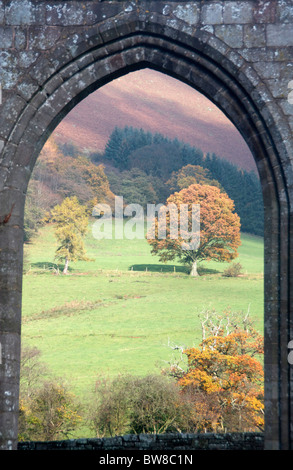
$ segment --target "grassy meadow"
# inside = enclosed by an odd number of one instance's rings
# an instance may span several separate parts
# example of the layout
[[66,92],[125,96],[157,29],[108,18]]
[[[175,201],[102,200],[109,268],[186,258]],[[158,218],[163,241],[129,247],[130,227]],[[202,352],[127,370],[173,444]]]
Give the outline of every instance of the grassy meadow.
[[41,229],[39,234],[26,248],[28,268],[23,276],[22,337],[23,344],[37,347],[41,352],[41,360],[46,363],[55,376],[68,380],[71,390],[80,397],[92,389],[98,375],[114,376],[120,373],[128,373],[136,375],[159,372],[172,357],[175,352],[168,346],[168,342],[188,347],[198,344],[201,338],[201,330],[198,315],[206,309],[221,311],[228,308],[245,313],[249,310],[258,330],[263,331],[263,238],[243,234],[238,261],[243,265],[243,276],[236,278],[228,278],[221,276],[228,263],[205,262],[201,264],[199,277],[193,278],[188,275],[185,268],[178,263],[161,264],[158,257],[151,255],[147,240],[95,240],[90,229],[86,239],[87,255],[95,261],[71,263],[69,275],[56,274],[54,256],[56,245],[53,225],[47,225]]

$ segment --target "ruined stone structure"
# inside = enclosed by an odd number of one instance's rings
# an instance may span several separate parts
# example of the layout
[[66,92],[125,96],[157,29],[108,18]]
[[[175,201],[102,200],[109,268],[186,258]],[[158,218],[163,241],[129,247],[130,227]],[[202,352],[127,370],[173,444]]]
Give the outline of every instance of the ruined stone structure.
[[[162,434],[154,435],[148,434],[116,436],[111,438],[70,439],[63,441],[39,442],[18,442],[18,450],[28,451],[33,450],[77,450],[86,451],[93,450],[102,453],[120,451],[143,451],[152,452],[157,451],[162,455],[165,451],[184,452],[192,452],[196,450],[240,450],[259,451],[264,449],[264,438],[262,433],[232,433],[214,434],[210,433],[194,434]],[[176,463],[180,463],[179,459]]]
[[265,425],[264,449],[291,449],[293,445],[292,407],[293,389],[292,366],[288,360],[288,343],[293,337],[293,257],[289,255],[293,242],[292,220],[293,174],[292,134],[293,122],[293,105],[289,95],[293,77],[293,0],[152,0],[90,0],[86,1],[0,0],[0,81],[2,88],[0,111],[0,382],[0,449],[13,449],[17,448],[17,430],[21,315],[23,216],[26,190],[34,164],[47,138],[64,116],[87,95],[108,82],[131,71],[148,67],[172,76],[190,85],[211,99],[231,120],[243,136],[255,158],[263,190],[265,218]]

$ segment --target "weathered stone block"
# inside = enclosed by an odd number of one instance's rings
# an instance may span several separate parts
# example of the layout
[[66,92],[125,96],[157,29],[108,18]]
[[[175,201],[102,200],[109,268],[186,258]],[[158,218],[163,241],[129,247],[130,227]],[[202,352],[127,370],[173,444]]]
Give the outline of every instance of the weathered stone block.
[[224,3],[223,19],[225,24],[240,24],[251,23],[253,19],[253,14],[254,2],[248,1],[230,1]]
[[270,24],[266,26],[267,32],[267,46],[282,46],[287,47],[293,45],[293,24]]
[[254,14],[253,18],[255,22],[260,23],[274,23],[276,18],[276,2],[272,2],[271,0],[260,0],[256,3],[254,3]]
[[260,61],[267,61],[267,62],[276,60],[278,56],[278,51],[272,50],[265,47],[260,47],[254,48],[246,47],[240,51],[241,54],[245,60],[252,63]]
[[103,41],[106,42],[113,40],[116,36],[116,31],[115,24],[116,23],[111,20],[107,20],[109,21],[105,21],[99,28],[99,33],[102,38]]
[[277,18],[280,23],[292,23],[293,19],[293,5],[283,1],[284,0],[280,0],[277,2],[276,9],[276,14]]
[[19,53],[19,67],[22,68],[29,68],[38,58],[40,54],[39,52],[35,51],[23,51]]
[[7,98],[1,107],[0,120],[0,134],[2,138],[7,139],[19,115],[25,107],[25,100],[19,96],[13,94]]
[[5,7],[5,13],[6,23],[12,25],[20,25],[25,24],[27,25],[32,23],[35,16],[34,6],[33,2],[26,0],[21,1],[17,0],[12,0],[14,1],[6,2],[7,4]]
[[186,22],[191,25],[194,25],[198,23],[199,19],[199,7],[195,4],[188,4],[186,5],[179,5],[174,9],[173,13],[175,17],[180,19]]
[[4,5],[2,0],[0,2],[0,23],[2,24],[4,20]]
[[[4,270],[1,274],[0,279],[0,293],[7,291],[11,294],[12,293],[17,291],[20,296],[21,284],[21,275],[16,277],[14,273],[18,271],[21,266],[20,263],[15,261],[15,253],[9,254],[11,253],[7,252],[6,256],[0,254],[0,259],[2,263],[10,263],[10,270],[6,272]],[[16,325],[20,321],[20,317],[16,315],[15,311],[12,319],[13,323],[14,329]],[[5,324],[5,329],[9,326]]]
[[17,89],[22,97],[27,101],[29,101],[34,94],[38,91],[39,87],[35,82],[28,78],[27,78],[23,80],[17,85]]
[[62,44],[55,46],[54,51],[50,57],[50,64],[55,68],[53,69],[57,70],[61,69],[68,64],[72,63],[72,56],[70,52],[66,46]]
[[0,49],[0,62],[2,70],[2,71],[6,70],[6,71],[10,69],[11,70],[16,69],[18,64],[18,56],[16,52],[12,49],[11,50],[1,51]]
[[43,54],[35,63],[33,67],[33,68],[30,69],[29,74],[32,79],[35,80],[41,85],[52,75],[54,74],[55,70],[53,66],[49,61]]
[[280,77],[280,73],[281,71],[279,63],[276,63],[260,61],[256,63],[255,62],[254,67],[258,72],[262,78],[268,79],[271,78],[275,78],[275,79]]
[[62,78],[64,82],[77,72],[79,71],[79,68],[75,62],[73,63],[71,63],[64,68],[60,71],[60,75]]
[[6,50],[7,49],[12,47],[13,45],[13,29],[9,26],[0,26],[0,49]]
[[266,43],[266,34],[265,25],[257,24],[253,24],[255,25],[245,25],[244,28],[244,46],[250,48],[258,48],[265,47]]
[[14,40],[14,47],[18,50],[23,50],[26,48],[27,44],[27,30],[25,29],[16,27],[15,29],[14,27],[14,35],[15,33]]
[[223,41],[229,46],[233,48],[241,48],[243,45],[243,27],[244,26],[236,24],[238,25],[223,25],[215,26],[215,35]]
[[[110,4],[106,4],[96,3],[92,4],[92,2],[88,2],[87,10],[91,10],[90,18],[87,19],[89,20],[91,24],[95,23],[99,23],[104,21],[109,18],[111,18],[118,15],[121,11],[121,7],[118,3],[114,2]],[[127,5],[123,8],[127,9]]]
[[61,76],[60,78],[60,75],[56,75],[49,80],[48,81],[44,87],[44,91],[48,96],[52,94],[57,88],[63,84],[63,80]]
[[5,2],[5,18],[6,24],[15,25],[26,25],[45,24],[45,6],[43,3],[39,4],[35,2],[28,0],[10,0]]
[[85,4],[90,2],[83,2],[80,4],[72,4],[72,2],[62,2],[53,4],[47,3],[46,8],[46,24],[52,26],[69,26],[78,25],[76,26],[87,24],[87,16],[93,15],[90,8]]
[[213,3],[211,4],[206,4],[208,5],[203,4],[201,12],[201,21],[202,23],[207,25],[212,24],[210,25],[217,24],[222,24],[223,22],[223,8],[222,3]]
[[31,49],[35,48],[41,50],[46,50],[52,48],[57,42],[61,35],[61,29],[48,26],[41,27],[37,26],[30,29],[29,36],[29,44]]
[[253,88],[257,87],[261,79],[260,77],[252,66],[248,65],[246,65],[243,71],[244,74],[250,82]]

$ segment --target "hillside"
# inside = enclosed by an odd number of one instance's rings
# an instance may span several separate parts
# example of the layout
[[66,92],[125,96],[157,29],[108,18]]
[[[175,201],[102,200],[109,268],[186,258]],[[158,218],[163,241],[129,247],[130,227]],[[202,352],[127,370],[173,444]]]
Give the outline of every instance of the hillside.
[[209,182],[216,181],[234,202],[236,211],[241,220],[241,231],[261,236],[263,236],[263,204],[260,183],[255,171],[249,172],[216,155],[205,154],[200,150],[176,139],[171,140],[161,134],[125,126],[125,128],[115,128],[110,135],[103,153],[92,153],[88,157],[79,155],[79,149],[69,145],[58,145],[53,136],[46,142],[33,173],[27,198],[25,218],[25,239],[28,241],[44,216],[54,205],[60,203],[64,197],[78,196],[80,203],[91,206],[95,198],[100,202],[113,203],[115,194],[123,197],[126,204],[136,203],[145,208],[148,203],[155,204],[164,203],[173,192],[183,188],[177,182],[180,170],[188,171],[188,185],[197,182],[198,170],[204,171]]
[[131,73],[108,84],[90,95],[75,107],[58,126],[53,134],[58,143],[72,142],[81,149],[87,149],[91,151],[103,151],[109,137],[115,126],[122,127],[126,125],[144,129],[151,132],[158,132],[172,139],[176,137],[180,140],[201,149],[205,152],[215,153],[219,156],[247,170],[255,170],[255,164],[249,149],[237,130],[221,111],[202,95],[183,83],[170,77],[148,69]]

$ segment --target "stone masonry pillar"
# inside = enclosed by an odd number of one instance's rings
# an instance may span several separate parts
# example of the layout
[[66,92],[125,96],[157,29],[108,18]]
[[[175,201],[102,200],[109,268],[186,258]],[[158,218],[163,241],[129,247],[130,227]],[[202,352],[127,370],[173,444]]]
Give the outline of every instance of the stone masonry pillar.
[[[21,209],[17,206],[17,200],[20,200],[18,192],[10,189],[5,196],[5,203],[0,206],[0,450],[14,450],[17,446],[18,422],[19,387],[21,329],[21,301],[23,233],[20,222]],[[23,206],[20,202],[19,206]]]

